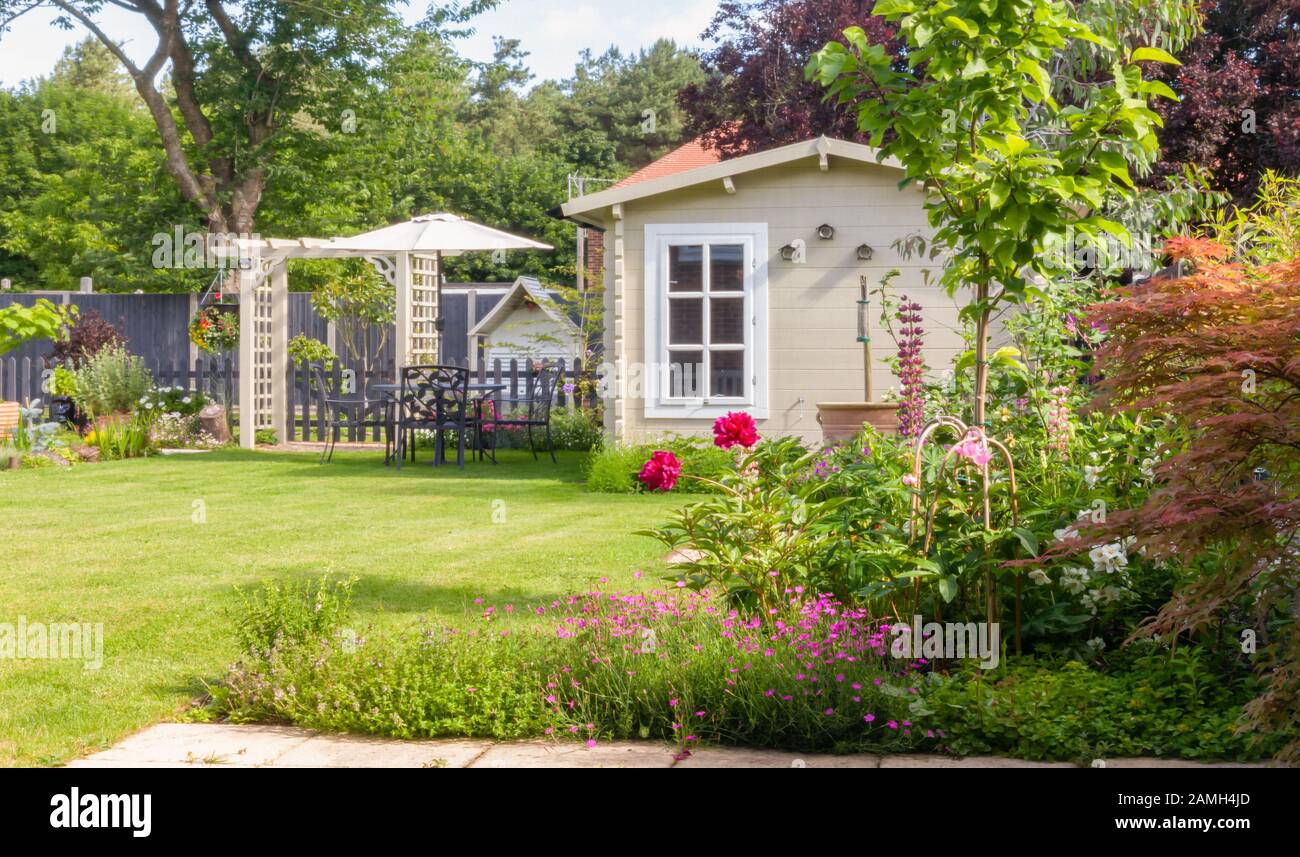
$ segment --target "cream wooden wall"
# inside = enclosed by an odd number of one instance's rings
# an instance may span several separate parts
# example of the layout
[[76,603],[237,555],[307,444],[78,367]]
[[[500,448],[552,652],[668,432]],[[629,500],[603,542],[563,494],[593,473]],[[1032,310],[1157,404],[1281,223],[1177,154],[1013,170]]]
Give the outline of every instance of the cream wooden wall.
[[[818,401],[858,401],[862,400],[862,350],[855,337],[859,276],[865,274],[872,286],[892,267],[902,272],[893,282],[893,294],[905,293],[922,305],[927,333],[927,363],[936,371],[946,370],[960,347],[956,302],[935,285],[940,266],[924,258],[906,259],[890,245],[911,234],[929,235],[919,188],[898,189],[899,171],[831,156],[829,170],[821,171],[815,158],[735,176],[735,194],[727,194],[720,181],[623,204],[623,351],[628,365],[644,364],[644,251],[646,225],[727,222],[768,223],[769,258],[758,262],[768,264],[769,418],[760,422],[760,430],[768,435],[797,434],[812,442],[821,438],[815,410]],[[671,433],[709,433],[712,420],[646,419],[642,398],[624,396],[622,441],[640,441]],[[878,323],[879,305],[873,299],[872,326],[876,397],[898,385],[883,360],[895,347]],[[797,264],[780,259],[779,248],[799,237],[807,244],[807,263]],[[614,318],[615,259],[606,259],[606,320]],[[865,242],[876,251],[870,263],[856,260],[856,247]],[[833,240],[818,240],[815,229],[824,222],[836,228]],[[614,324],[607,323],[605,355],[614,355]],[[613,407],[607,407],[607,429],[614,430]],[[922,285],[924,268],[931,269],[931,286]],[[613,233],[612,213],[607,212],[606,228]]]

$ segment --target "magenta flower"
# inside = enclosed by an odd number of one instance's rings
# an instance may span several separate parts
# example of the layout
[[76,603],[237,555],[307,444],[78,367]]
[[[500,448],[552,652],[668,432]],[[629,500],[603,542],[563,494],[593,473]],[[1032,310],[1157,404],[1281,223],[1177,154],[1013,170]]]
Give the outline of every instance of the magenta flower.
[[729,449],[737,444],[745,448],[752,447],[759,439],[754,420],[752,416],[744,412],[730,412],[716,420],[713,426],[714,440],[715,445],[723,449]]
[[639,480],[649,491],[661,491],[666,492],[672,490],[681,474],[681,461],[670,451],[659,450],[654,452],[651,457],[645,464],[638,475]]

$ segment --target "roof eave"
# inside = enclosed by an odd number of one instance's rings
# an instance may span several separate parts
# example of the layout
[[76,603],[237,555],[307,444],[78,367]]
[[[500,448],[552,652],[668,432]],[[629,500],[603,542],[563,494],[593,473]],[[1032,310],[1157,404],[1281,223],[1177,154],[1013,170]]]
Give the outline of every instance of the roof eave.
[[893,157],[881,157],[879,150],[859,143],[824,136],[772,149],[742,156],[663,177],[605,190],[570,200],[559,207],[565,218],[580,219],[581,215],[599,211],[613,205],[722,179],[755,170],[788,163],[810,157],[838,157],[902,171],[903,165]]

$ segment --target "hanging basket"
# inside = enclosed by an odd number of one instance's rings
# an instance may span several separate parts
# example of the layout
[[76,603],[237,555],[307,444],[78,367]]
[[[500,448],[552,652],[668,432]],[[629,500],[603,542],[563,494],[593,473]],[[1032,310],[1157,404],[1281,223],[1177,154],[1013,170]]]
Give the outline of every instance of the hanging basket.
[[211,354],[218,354],[231,351],[238,347],[239,339],[239,318],[237,307],[212,305],[201,309],[192,319],[189,326],[189,336],[191,341],[202,350]]

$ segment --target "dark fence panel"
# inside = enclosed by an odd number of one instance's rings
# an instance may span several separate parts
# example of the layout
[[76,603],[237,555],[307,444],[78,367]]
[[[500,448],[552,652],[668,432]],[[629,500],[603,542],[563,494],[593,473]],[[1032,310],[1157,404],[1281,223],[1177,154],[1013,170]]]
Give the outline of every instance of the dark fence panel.
[[[330,390],[343,390],[344,368],[336,365],[327,370],[323,363],[289,367],[287,415],[282,435],[284,441],[320,441],[326,438],[326,413],[320,386],[312,381],[311,365],[320,369]],[[529,368],[523,362],[494,360],[490,366],[481,363],[472,376],[478,383],[499,383],[507,385],[502,394],[504,398],[526,399]],[[370,398],[380,398],[369,389],[373,383],[393,383],[397,381],[393,364],[389,361],[374,367],[366,376],[359,373],[352,377],[354,392],[341,395],[330,392],[330,398],[357,398],[365,392]],[[576,405],[575,393],[583,371],[580,359],[570,365],[563,359],[557,361],[562,378],[555,391],[554,404],[563,407]],[[383,433],[378,426],[365,427],[355,418],[339,431],[337,440],[347,442],[383,442]],[[587,394],[584,404],[590,407],[597,405],[594,391]],[[571,385],[572,392],[565,392],[565,385]]]
[[[168,366],[172,363],[190,365],[192,351],[187,331],[195,297],[188,294],[129,294],[64,292],[40,294],[32,293],[0,292],[0,307],[15,303],[29,307],[42,297],[56,304],[66,303],[77,306],[81,312],[95,311],[126,335],[128,350],[144,358],[149,366]],[[288,336],[301,334],[332,345],[346,367],[362,373],[395,359],[395,347],[392,329],[369,328],[359,335],[355,357],[339,333],[330,344],[329,325],[312,307],[310,293],[290,292],[289,297]],[[468,331],[467,292],[452,289],[444,293],[445,328],[441,346],[443,362],[464,365],[469,358],[466,336]],[[28,343],[6,354],[5,358],[29,359],[41,365],[53,346],[47,339]],[[476,318],[482,318],[501,298],[500,294],[478,294]]]
[[[203,392],[218,401],[238,406],[238,369],[234,359],[204,356],[195,361],[193,366],[173,361],[164,362],[144,360],[157,386],[178,386]],[[50,397],[44,387],[48,371],[42,358],[4,356],[0,358],[0,400],[25,402],[41,398],[47,405]]]

